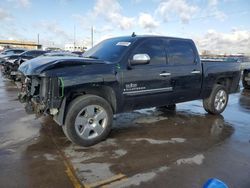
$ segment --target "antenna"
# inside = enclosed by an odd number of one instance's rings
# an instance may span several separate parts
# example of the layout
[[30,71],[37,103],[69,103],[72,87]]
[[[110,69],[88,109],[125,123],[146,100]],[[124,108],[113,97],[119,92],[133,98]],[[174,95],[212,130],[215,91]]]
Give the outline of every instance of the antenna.
[[74,50],[75,52],[76,40],[76,25],[74,23]]
[[133,32],[131,36],[134,37],[136,36],[135,32]]

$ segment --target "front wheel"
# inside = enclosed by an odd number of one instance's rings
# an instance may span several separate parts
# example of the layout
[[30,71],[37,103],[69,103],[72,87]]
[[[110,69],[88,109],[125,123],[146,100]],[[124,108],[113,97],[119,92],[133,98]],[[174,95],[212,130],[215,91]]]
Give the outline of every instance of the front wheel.
[[215,85],[209,97],[209,98],[203,100],[203,106],[205,110],[209,113],[214,114],[218,114],[222,113],[225,109],[227,105],[229,96],[228,95],[227,89],[224,86],[220,85]]
[[73,142],[79,145],[87,147],[95,144],[103,140],[107,137],[110,132],[112,126],[113,114],[112,108],[106,100],[98,96],[92,95],[85,95],[76,98],[71,102],[66,115],[65,124],[63,130],[68,139]]

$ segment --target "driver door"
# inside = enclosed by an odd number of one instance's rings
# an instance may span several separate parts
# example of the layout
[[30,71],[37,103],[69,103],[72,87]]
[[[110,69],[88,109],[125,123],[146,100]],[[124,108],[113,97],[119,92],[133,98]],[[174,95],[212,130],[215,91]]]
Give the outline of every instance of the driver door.
[[123,96],[125,104],[127,110],[131,110],[149,107],[158,106],[164,105],[164,103],[168,103],[167,100],[171,100],[172,87],[170,82],[171,78],[171,74],[167,73],[166,54],[164,48],[163,41],[159,38],[153,38],[142,41],[133,51],[129,60],[131,63],[131,60],[134,56],[142,54],[148,55],[150,57],[150,61],[146,64],[130,64],[128,69],[123,72],[123,78],[122,82],[123,90]]

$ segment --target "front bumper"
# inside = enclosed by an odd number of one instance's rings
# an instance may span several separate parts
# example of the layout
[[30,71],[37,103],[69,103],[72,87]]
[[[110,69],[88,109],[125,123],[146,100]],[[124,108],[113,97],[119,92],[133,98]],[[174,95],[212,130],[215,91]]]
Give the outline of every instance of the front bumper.
[[63,99],[63,97],[61,97],[60,90],[60,84],[59,79],[55,78],[29,77],[21,76],[21,81],[22,85],[19,93],[19,98],[20,102],[22,102],[26,103],[26,108],[25,108],[28,113],[35,113],[39,115],[43,114],[47,114],[56,115],[55,111],[56,112],[58,112],[58,108],[59,108]]

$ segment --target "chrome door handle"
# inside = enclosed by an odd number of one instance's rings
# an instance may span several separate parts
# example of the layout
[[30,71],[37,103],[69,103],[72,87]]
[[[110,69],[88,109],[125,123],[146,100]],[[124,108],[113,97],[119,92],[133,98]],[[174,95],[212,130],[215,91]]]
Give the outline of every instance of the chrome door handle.
[[165,76],[170,76],[172,74],[170,73],[160,73],[159,75],[164,77]]
[[200,74],[201,72],[197,70],[195,70],[190,73],[194,74]]

